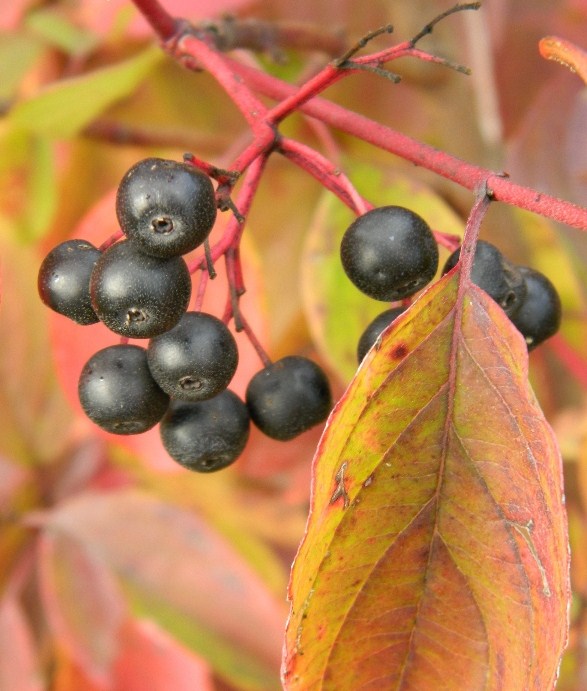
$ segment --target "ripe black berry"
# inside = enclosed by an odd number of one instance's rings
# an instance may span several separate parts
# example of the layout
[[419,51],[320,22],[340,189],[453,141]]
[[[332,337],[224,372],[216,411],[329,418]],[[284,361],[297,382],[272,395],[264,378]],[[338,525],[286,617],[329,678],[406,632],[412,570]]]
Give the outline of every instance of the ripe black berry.
[[53,248],[42,262],[38,276],[38,291],[42,300],[48,307],[80,324],[85,325],[96,323],[99,319],[92,307],[89,288],[90,278],[94,266],[101,254],[99,250],[87,241],[75,239],[66,241]]
[[81,373],[78,386],[79,399],[85,412],[94,423],[109,432],[124,435],[142,433],[154,426],[162,418],[169,404],[169,397],[161,390],[153,379],[148,368],[145,349],[138,346],[118,344],[98,351],[84,366]]
[[185,262],[181,257],[162,259],[142,254],[130,241],[122,241],[112,246],[101,256],[92,273],[90,284],[92,304],[101,321],[115,333],[132,338],[151,338],[172,328],[186,311],[191,293],[191,278]]
[[560,298],[556,289],[549,279],[541,273],[528,267],[517,267],[523,278],[527,289],[526,295],[518,310],[511,318],[512,322],[525,338],[529,350],[531,350],[558,331],[561,321],[562,311]]
[[[499,249],[489,242],[479,240],[476,245],[475,256],[471,276],[471,281],[489,294],[502,308],[510,318],[517,311],[525,298],[526,292],[526,287],[523,277],[517,267],[507,260],[502,254]],[[460,256],[460,248],[450,255],[443,269],[444,275],[457,264]]]
[[401,314],[405,311],[406,307],[396,307],[385,311],[378,315],[366,328],[359,340],[357,348],[357,359],[360,364],[367,353],[376,341],[383,330],[397,318]]
[[249,415],[245,405],[238,396],[231,391],[227,390],[206,401],[195,402],[173,401],[160,425],[161,438],[164,446],[171,457],[183,466],[194,471],[207,473],[219,470],[233,463],[242,452],[248,439],[250,427]]
[[307,358],[296,356],[287,356],[273,363],[254,375],[247,388],[246,401],[252,420],[259,429],[268,436],[278,440],[289,440],[325,420],[331,409],[332,401],[329,383],[325,374],[319,366]]
[[187,312],[173,329],[152,339],[148,347],[148,363],[153,376],[161,388],[172,397],[188,401],[198,401],[208,399],[218,394],[228,386],[235,372],[238,362],[238,352],[235,339],[224,323],[213,315],[196,312]]
[[411,296],[433,279],[438,267],[438,247],[429,226],[420,216],[408,209],[397,206],[384,206],[370,211],[357,218],[346,231],[341,244],[341,258],[343,267],[349,278],[362,292],[378,300],[393,301]]
[[213,227],[216,216],[216,205],[214,188],[208,176],[192,166],[171,160],[156,158],[147,158],[136,163],[124,176],[117,191],[116,208],[117,216],[122,229],[128,238],[137,243],[145,253],[159,257],[179,256],[192,250],[204,241]]

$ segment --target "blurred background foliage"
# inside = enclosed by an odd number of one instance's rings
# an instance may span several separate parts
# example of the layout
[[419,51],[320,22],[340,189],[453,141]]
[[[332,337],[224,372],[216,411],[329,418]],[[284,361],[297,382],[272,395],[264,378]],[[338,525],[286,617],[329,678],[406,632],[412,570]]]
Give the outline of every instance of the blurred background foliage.
[[[12,0],[0,16],[0,401],[0,690],[169,689],[278,689],[289,568],[304,529],[309,499],[310,463],[321,430],[313,430],[285,445],[253,433],[244,456],[231,468],[214,476],[191,475],[168,460],[155,432],[122,440],[100,433],[80,413],[75,387],[80,367],[95,350],[117,340],[100,326],[80,327],[47,312],[36,295],[36,274],[42,257],[57,241],[81,236],[99,244],[117,230],[112,195],[126,168],[149,154],[179,159],[186,150],[225,168],[250,138],[247,128],[234,105],[207,74],[187,72],[156,47],[149,29],[126,0]],[[537,42],[554,33],[587,48],[587,2],[583,0],[485,0],[482,10],[445,20],[425,42],[426,49],[473,67],[470,78],[439,66],[403,60],[393,66],[403,79],[397,86],[370,74],[356,74],[327,90],[326,98],[471,162],[509,174],[516,182],[587,205],[587,90],[575,74],[538,56]],[[271,158],[251,212],[242,249],[247,289],[242,309],[273,358],[298,352],[317,359],[327,368],[338,395],[353,377],[356,340],[381,306],[350,288],[337,262],[339,239],[350,219],[347,209],[286,160]],[[531,379],[546,414],[557,433],[564,458],[572,550],[572,631],[558,689],[587,688],[587,398],[587,243],[582,233],[502,205],[491,207],[481,236],[496,243],[511,260],[543,270],[560,290],[565,310],[562,333],[530,355]],[[284,123],[283,131],[323,151],[344,170],[362,194],[374,202],[406,204],[421,213],[435,229],[461,235],[472,198],[469,192],[375,148],[295,114]],[[224,13],[279,22],[303,22],[320,32],[346,37],[348,45],[370,29],[389,22],[394,24],[393,42],[408,38],[451,3],[439,0],[353,2],[318,0],[167,0],[167,10],[197,22]],[[300,82],[330,59],[323,53],[278,46],[262,54],[239,51],[234,56],[291,82]],[[240,394],[261,362],[240,334],[241,362],[232,387]],[[221,275],[209,288],[204,309],[222,315],[227,287]]]

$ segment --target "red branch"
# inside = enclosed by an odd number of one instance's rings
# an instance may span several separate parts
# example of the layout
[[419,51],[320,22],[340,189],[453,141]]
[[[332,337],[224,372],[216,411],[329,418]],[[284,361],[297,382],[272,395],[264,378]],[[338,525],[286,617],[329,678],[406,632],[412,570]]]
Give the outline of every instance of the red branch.
[[[301,112],[321,120],[327,124],[438,174],[472,191],[487,181],[494,200],[514,205],[582,230],[587,230],[587,209],[557,198],[511,182],[506,176],[470,163],[414,139],[356,113],[321,98],[315,98],[300,107]],[[296,92],[296,87],[252,68],[230,60],[231,69],[239,73],[254,90],[276,100],[284,99]]]

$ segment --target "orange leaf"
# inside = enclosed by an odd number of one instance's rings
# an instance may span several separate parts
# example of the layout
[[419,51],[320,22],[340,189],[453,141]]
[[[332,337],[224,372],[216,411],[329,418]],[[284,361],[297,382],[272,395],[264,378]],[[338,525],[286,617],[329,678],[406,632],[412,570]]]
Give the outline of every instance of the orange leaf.
[[587,52],[569,41],[555,36],[543,37],[539,42],[539,52],[544,58],[555,61],[569,68],[572,72],[576,72],[587,85]]
[[567,634],[568,570],[567,530],[563,504],[561,462],[555,440],[527,382],[527,353],[522,339],[496,304],[473,285],[457,300],[458,272],[444,277],[421,296],[369,354],[329,421],[315,459],[311,511],[306,534],[295,561],[290,584],[291,615],[287,630],[284,680],[287,689],[333,688],[340,689],[551,689]]

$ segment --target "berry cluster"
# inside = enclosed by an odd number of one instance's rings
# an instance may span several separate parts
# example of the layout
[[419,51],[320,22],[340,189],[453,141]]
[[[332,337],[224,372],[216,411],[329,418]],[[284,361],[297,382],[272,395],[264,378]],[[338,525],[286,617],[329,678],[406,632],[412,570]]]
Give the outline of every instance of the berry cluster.
[[[78,389],[80,403],[89,419],[108,432],[125,435],[142,433],[159,423],[162,443],[172,458],[185,467],[202,472],[216,471],[235,462],[248,441],[251,419],[268,437],[287,441],[326,419],[332,404],[329,382],[319,366],[304,357],[286,357],[265,367],[252,378],[246,391],[246,403],[228,389],[239,362],[236,340],[224,322],[211,314],[188,310],[192,286],[190,272],[183,256],[206,241],[216,220],[216,193],[209,177],[190,164],[150,157],[135,164],[124,176],[117,191],[116,214],[125,238],[102,251],[84,240],[71,240],[61,243],[46,256],[39,270],[38,287],[42,301],[53,310],[83,325],[101,322],[122,338],[120,343],[96,352],[82,368]],[[149,339],[147,347],[128,344],[128,339]]]
[[[345,232],[340,249],[342,265],[348,277],[360,290],[369,296],[382,301],[405,301],[429,283],[437,273],[439,258],[438,249],[431,229],[421,217],[409,209],[397,206],[384,206],[372,210],[358,217]],[[561,319],[561,303],[557,291],[545,275],[528,267],[513,265],[493,244],[479,240],[476,247],[471,279],[499,304],[525,339],[529,351],[557,332]],[[359,364],[385,328],[405,310],[405,304],[384,311],[369,324],[359,340],[357,357]],[[443,276],[457,264],[461,252],[458,248],[448,259],[442,271]]]

